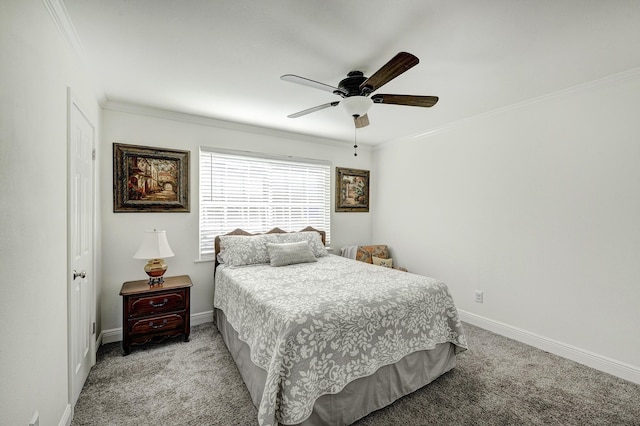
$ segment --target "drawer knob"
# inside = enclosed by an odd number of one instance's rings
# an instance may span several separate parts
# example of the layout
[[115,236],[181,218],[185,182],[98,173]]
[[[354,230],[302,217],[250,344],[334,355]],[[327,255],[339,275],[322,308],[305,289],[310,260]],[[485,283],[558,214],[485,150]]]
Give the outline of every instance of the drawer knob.
[[154,303],[154,301],[152,300],[149,301],[149,303],[152,307],[156,307],[155,308],[164,306],[168,301],[167,297],[166,299],[165,297],[161,303]]
[[150,327],[156,329],[164,327],[167,323],[167,319],[164,319],[161,324],[158,325],[154,325],[154,323],[152,320],[149,324]]

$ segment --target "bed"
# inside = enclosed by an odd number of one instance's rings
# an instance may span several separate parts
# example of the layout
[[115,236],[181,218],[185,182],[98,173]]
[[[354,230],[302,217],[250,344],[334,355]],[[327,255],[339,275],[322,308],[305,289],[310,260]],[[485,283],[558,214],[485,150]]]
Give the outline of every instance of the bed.
[[299,232],[289,233],[276,229],[264,234],[252,234],[239,230],[216,238],[214,309],[215,322],[237,366],[258,411],[258,423],[263,426],[290,425],[347,425],[426,385],[455,366],[457,354],[467,349],[465,335],[452,298],[446,286],[435,279],[369,264],[329,254],[325,248],[324,232],[306,228]]

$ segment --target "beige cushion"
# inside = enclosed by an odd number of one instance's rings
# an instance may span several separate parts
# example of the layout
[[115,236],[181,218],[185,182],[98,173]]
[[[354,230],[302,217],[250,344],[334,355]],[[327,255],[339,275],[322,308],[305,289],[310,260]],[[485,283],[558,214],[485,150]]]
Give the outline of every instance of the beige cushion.
[[374,256],[372,256],[372,263],[375,265],[386,267],[393,267],[393,259],[391,258],[381,258]]

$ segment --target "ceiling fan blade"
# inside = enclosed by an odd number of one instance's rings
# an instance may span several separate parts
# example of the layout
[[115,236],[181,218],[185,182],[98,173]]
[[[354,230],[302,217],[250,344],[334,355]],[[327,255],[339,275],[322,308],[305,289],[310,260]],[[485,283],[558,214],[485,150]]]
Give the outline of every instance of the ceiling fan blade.
[[369,121],[367,113],[363,115],[358,117],[354,117],[354,123],[356,128],[360,128],[365,127],[369,125]]
[[383,94],[377,94],[370,97],[374,103],[394,104],[401,105],[413,106],[422,107],[431,107],[437,103],[439,99],[437,96],[423,96],[405,95]]
[[327,108],[337,106],[339,103],[339,101],[336,101],[325,104],[324,104],[304,110],[287,116],[289,118],[297,118],[308,114],[314,112]]
[[338,88],[319,82],[292,74],[286,74],[281,76],[281,80],[298,84],[334,93],[335,91],[342,92]]
[[370,93],[378,89],[393,79],[419,63],[419,59],[415,56],[406,52],[400,52],[360,85],[360,90]]

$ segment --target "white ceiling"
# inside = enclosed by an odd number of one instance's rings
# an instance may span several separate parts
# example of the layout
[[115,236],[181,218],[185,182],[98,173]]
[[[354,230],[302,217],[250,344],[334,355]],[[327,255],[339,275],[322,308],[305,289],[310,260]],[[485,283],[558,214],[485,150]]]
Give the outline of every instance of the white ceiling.
[[358,142],[372,145],[422,134],[459,120],[624,71],[640,67],[640,0],[400,0],[303,1],[299,0],[62,0],[76,31],[82,55],[95,79],[97,89],[108,101],[129,103],[350,142],[354,136],[353,120],[337,106],[291,120],[286,115],[339,99],[331,93],[282,81],[280,75],[291,73],[334,86],[351,70],[360,70],[369,76],[401,50],[418,56],[420,63],[376,92],[385,93],[440,96],[440,102],[431,108],[375,104],[369,112],[370,125],[358,131]]

